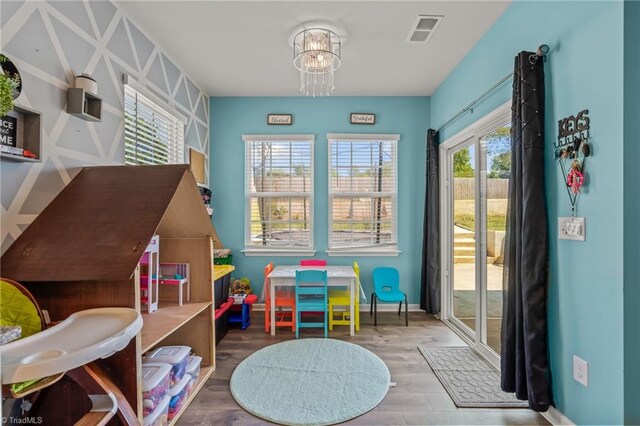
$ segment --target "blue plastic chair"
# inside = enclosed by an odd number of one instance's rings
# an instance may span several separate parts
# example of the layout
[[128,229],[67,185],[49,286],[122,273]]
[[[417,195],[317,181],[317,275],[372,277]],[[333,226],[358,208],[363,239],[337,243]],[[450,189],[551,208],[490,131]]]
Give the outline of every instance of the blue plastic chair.
[[406,294],[399,289],[399,273],[397,269],[390,267],[381,267],[373,269],[373,279],[374,291],[372,297],[370,316],[375,313],[374,320],[374,326],[377,326],[377,300],[388,303],[394,303],[399,302],[398,316],[401,314],[403,300],[405,304],[405,322],[408,327],[408,307]]
[[[327,301],[327,270],[296,270],[296,277],[295,295],[296,301],[296,338],[299,338],[299,328],[324,328],[324,337],[326,338],[328,334]],[[324,317],[324,321],[320,322],[301,322],[302,312],[321,312]]]

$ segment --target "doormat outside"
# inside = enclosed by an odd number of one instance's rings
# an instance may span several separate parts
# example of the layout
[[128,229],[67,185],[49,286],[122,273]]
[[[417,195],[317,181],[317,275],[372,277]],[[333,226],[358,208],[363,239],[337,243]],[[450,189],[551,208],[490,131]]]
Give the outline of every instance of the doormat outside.
[[419,350],[449,394],[457,407],[488,408],[528,408],[528,402],[516,399],[514,395],[500,390],[500,374],[494,367],[481,357],[472,349],[468,347],[433,347],[417,346]]

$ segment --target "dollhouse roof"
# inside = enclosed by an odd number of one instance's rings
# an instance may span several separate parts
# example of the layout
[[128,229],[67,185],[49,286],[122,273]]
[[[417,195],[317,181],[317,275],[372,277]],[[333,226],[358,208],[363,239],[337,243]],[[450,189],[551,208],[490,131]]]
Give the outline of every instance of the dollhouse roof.
[[130,278],[150,240],[156,232],[162,238],[213,238],[215,248],[221,248],[216,232],[206,211],[195,180],[187,165],[167,165],[163,166],[109,166],[84,168],[45,209],[8,249],[0,260],[1,276],[24,282],[123,280]]

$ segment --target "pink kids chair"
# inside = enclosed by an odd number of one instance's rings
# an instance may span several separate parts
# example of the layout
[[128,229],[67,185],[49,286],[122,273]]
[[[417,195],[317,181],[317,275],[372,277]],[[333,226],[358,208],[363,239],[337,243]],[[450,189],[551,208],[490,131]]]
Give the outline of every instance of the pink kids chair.
[[327,262],[326,260],[318,259],[304,259],[300,261],[300,266],[327,266]]

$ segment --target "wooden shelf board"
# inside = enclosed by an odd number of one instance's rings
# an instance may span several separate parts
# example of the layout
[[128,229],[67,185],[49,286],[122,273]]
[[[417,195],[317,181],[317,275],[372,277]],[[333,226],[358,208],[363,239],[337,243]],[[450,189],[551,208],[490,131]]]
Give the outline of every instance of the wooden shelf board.
[[178,328],[212,305],[212,302],[187,302],[180,306],[175,302],[160,302],[158,310],[152,313],[143,313],[142,344],[142,352],[146,352]]
[[186,410],[190,404],[204,385],[209,377],[211,376],[215,369],[211,366],[207,367],[202,367],[199,374],[198,380],[192,389],[187,399],[180,410],[174,418],[169,422],[169,426],[172,426],[177,423],[177,422],[181,416]]
[[11,161],[20,162],[29,162],[38,163],[42,161],[38,158],[33,158],[15,155],[4,153],[0,153],[0,157]]
[[229,274],[235,270],[235,266],[231,265],[214,265],[214,281],[228,274]]
[[94,116],[90,114],[85,112],[81,112],[75,113],[69,112],[70,115],[80,118],[87,121],[94,122],[101,122],[101,117]]

